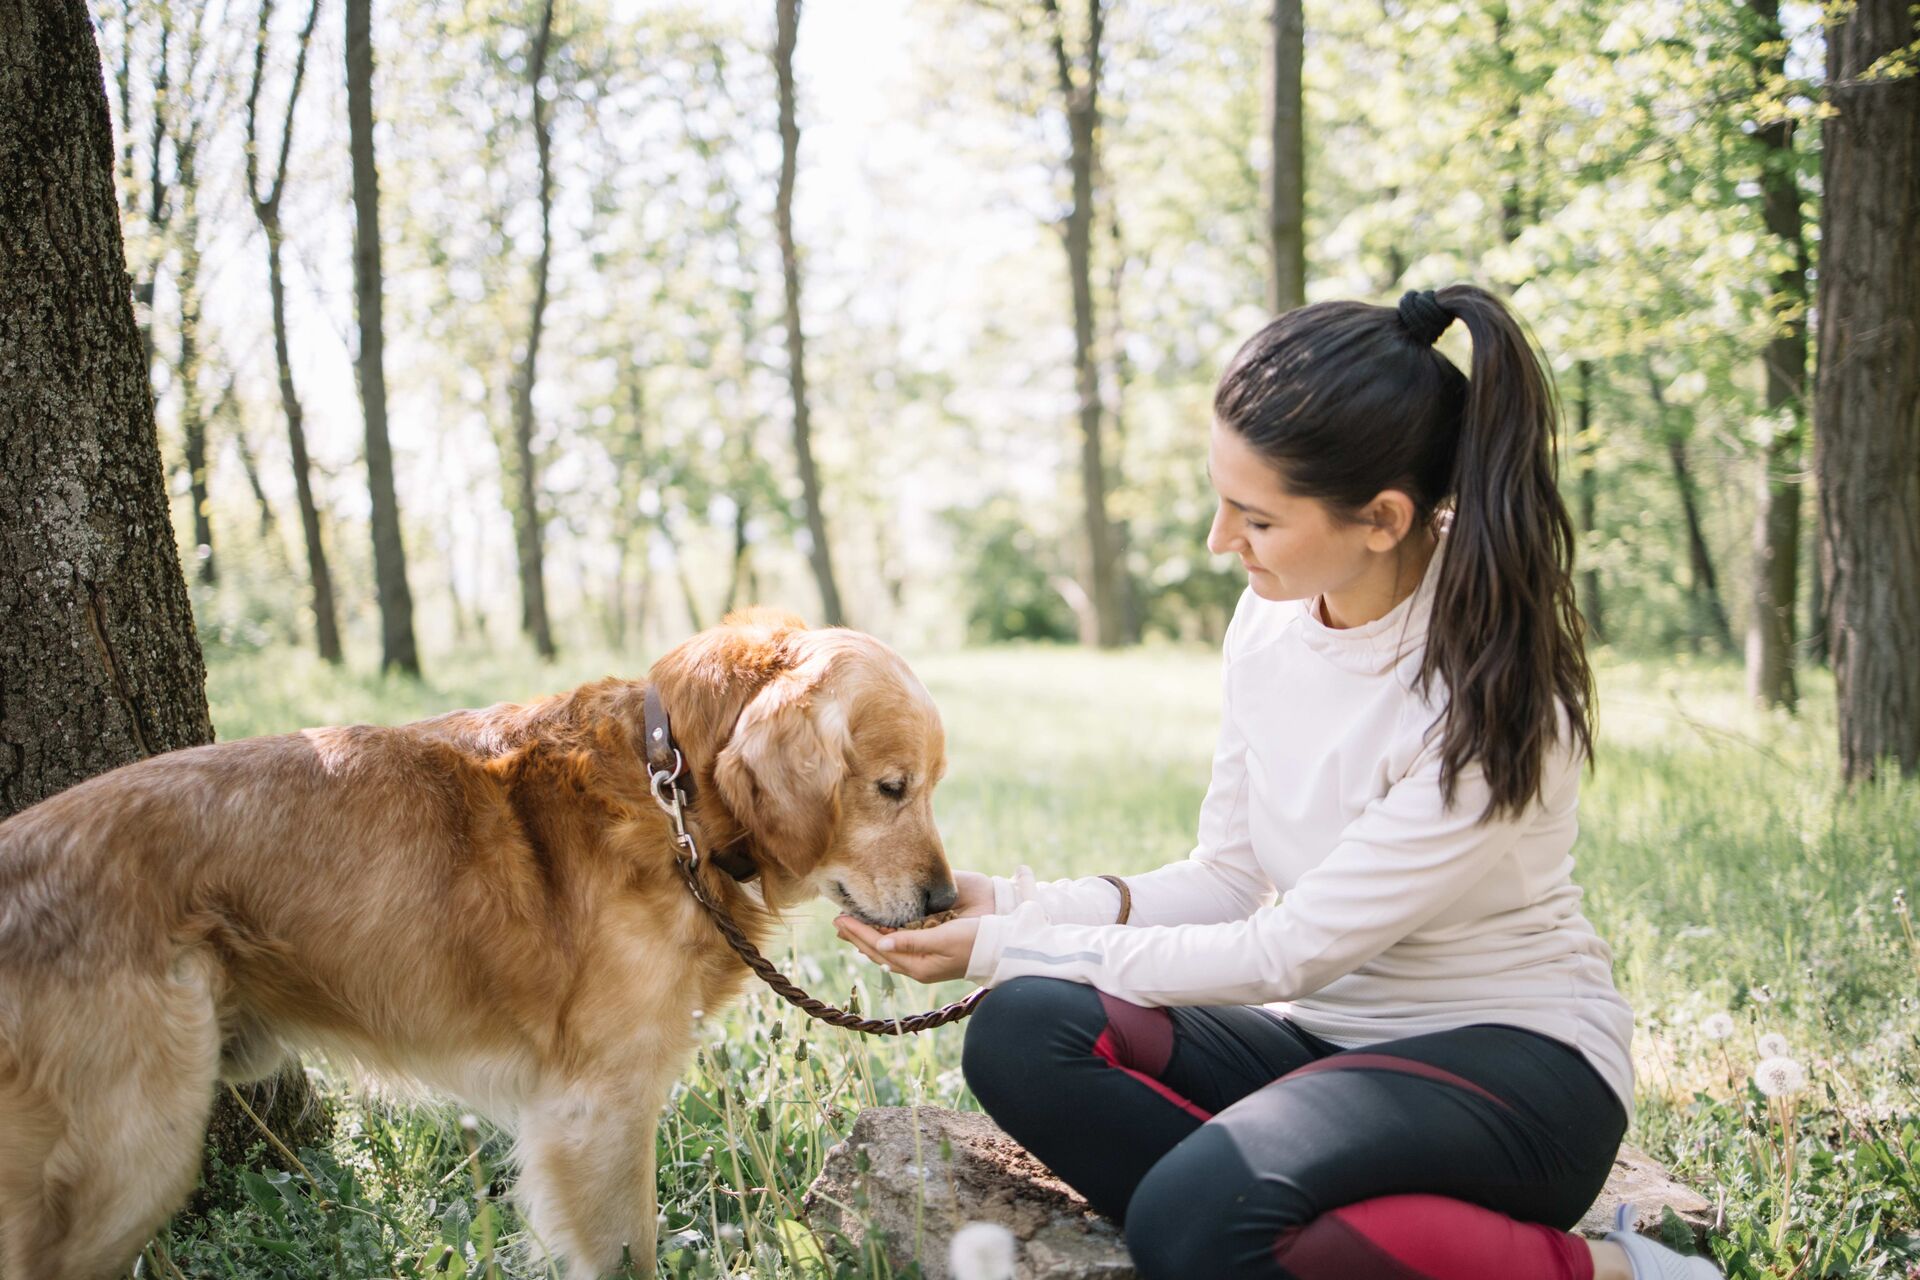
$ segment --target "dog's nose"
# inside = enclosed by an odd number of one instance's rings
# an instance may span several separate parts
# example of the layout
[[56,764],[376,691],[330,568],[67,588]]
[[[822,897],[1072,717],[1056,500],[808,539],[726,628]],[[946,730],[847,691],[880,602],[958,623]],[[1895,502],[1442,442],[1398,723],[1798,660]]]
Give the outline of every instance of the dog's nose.
[[923,915],[931,915],[950,909],[957,900],[957,888],[951,879],[922,890],[923,908]]

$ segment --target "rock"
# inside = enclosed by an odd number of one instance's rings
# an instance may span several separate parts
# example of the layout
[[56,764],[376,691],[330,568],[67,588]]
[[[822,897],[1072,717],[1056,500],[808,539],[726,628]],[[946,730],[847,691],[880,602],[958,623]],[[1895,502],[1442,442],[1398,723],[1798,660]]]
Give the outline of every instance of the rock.
[[[1679,1247],[1687,1241],[1702,1251],[1714,1221],[1713,1207],[1704,1196],[1674,1181],[1662,1166],[1635,1148],[1623,1146],[1616,1157],[1613,1169],[1602,1192],[1574,1230],[1594,1239],[1612,1230],[1617,1208],[1624,1201],[1634,1205],[1633,1230]],[[1684,1230],[1664,1226],[1669,1211]]]
[[[1009,1228],[1019,1245],[1015,1280],[1130,1280],[1134,1273],[1120,1232],[981,1113],[924,1108],[869,1108],[859,1114],[848,1138],[829,1151],[822,1170],[805,1195],[802,1206],[810,1226],[829,1244],[859,1253],[872,1244],[898,1271],[917,1259],[927,1280],[948,1280],[947,1251],[951,1236],[964,1222],[991,1221]],[[1711,1206],[1702,1196],[1674,1182],[1658,1164],[1633,1148],[1622,1148],[1602,1196],[1576,1229],[1594,1237],[1611,1229],[1615,1208],[1624,1199],[1635,1203],[1635,1230],[1661,1237],[1666,1208],[1699,1241],[1711,1223]]]
[[927,1280],[948,1280],[947,1245],[954,1231],[968,1221],[993,1221],[1010,1229],[1019,1244],[1015,1280],[1127,1280],[1135,1274],[1118,1230],[982,1114],[923,1108],[868,1108],[860,1113],[848,1138],[829,1151],[822,1170],[805,1195],[803,1206],[809,1225],[831,1245],[839,1239],[858,1251],[871,1231],[895,1270],[917,1259]]

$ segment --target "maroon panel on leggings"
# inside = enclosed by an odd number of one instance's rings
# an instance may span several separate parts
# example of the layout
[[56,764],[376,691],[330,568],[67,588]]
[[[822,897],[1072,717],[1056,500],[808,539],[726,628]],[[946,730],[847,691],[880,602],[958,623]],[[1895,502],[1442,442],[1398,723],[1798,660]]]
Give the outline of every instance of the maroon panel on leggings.
[[1174,1036],[1172,1018],[1164,1008],[1147,1008],[1098,991],[1107,1024],[1093,1046],[1094,1054],[1202,1122],[1210,1119],[1213,1114],[1176,1092],[1158,1078],[1166,1069],[1173,1050]]
[[1580,1240],[1544,1224],[1520,1222],[1480,1206],[1442,1196],[1414,1194],[1380,1197],[1326,1212],[1303,1227],[1285,1231],[1275,1240],[1273,1259],[1293,1280],[1348,1280],[1361,1276],[1392,1280],[1488,1280],[1490,1260],[1499,1259],[1500,1274],[1537,1280],[1593,1280],[1592,1254]]

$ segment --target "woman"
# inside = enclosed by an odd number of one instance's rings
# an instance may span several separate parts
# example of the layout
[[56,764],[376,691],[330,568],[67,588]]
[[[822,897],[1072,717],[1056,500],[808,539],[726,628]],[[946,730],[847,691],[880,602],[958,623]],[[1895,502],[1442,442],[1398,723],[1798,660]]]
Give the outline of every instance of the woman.
[[[1571,580],[1573,531],[1553,480],[1554,403],[1550,381],[1517,321],[1491,293],[1458,286],[1405,295],[1397,308],[1323,302],[1282,315],[1242,346],[1216,390],[1208,469],[1219,500],[1208,549],[1240,556],[1250,581],[1226,635],[1223,721],[1196,847],[1188,859],[1144,875],[1050,882],[961,874],[962,918],[926,931],[883,935],[846,916],[837,928],[871,958],[924,982],[967,976],[994,988],[967,1027],[964,1072],[981,1104],[1004,1128],[1124,1228],[1143,1277],[1486,1280],[1492,1277],[1705,1277],[1717,1270],[1623,1231],[1595,1243],[1567,1233],[1601,1189],[1630,1116],[1632,1013],[1611,984],[1610,951],[1582,916],[1571,874],[1580,768],[1591,751],[1593,692]],[[1470,379],[1433,347],[1456,318],[1473,342]]]

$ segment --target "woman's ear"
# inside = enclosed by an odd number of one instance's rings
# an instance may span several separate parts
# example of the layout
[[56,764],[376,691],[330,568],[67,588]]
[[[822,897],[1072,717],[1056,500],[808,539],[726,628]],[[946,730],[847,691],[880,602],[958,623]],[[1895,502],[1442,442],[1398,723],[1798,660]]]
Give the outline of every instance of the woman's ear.
[[1381,553],[1393,550],[1412,530],[1415,520],[1415,504],[1405,492],[1395,489],[1380,491],[1360,512],[1362,522],[1369,526],[1366,538],[1367,550]]
[[807,875],[826,852],[839,818],[839,788],[848,771],[851,740],[846,708],[827,680],[830,665],[827,654],[817,654],[772,681],[746,705],[715,765],[715,782],[732,815],[752,834],[756,845],[792,876]]

